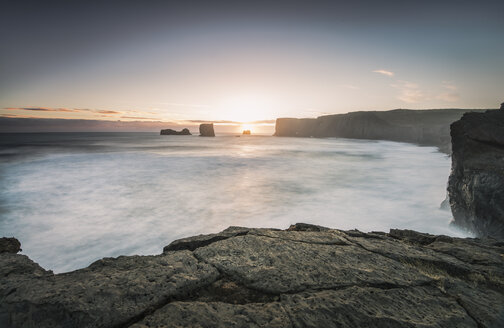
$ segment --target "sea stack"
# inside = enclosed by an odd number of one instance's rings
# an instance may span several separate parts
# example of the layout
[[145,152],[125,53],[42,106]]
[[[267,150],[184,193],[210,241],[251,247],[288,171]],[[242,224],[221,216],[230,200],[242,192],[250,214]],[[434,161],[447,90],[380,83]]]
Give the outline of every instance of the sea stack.
[[504,238],[504,110],[489,110],[483,113],[467,113],[458,121],[454,122],[451,126],[452,150],[452,168],[448,188],[450,204],[454,219],[453,224],[474,232],[478,236],[483,237],[488,236],[500,239]]
[[213,123],[208,123],[210,124],[200,124],[199,128],[200,134],[200,136],[210,137],[214,137],[215,135],[213,125]]
[[160,131],[160,135],[191,135],[190,131],[186,128],[182,129],[184,130],[178,131],[171,129],[164,129]]
[[243,133],[241,134],[246,135],[251,135],[251,131],[249,130],[243,130]]

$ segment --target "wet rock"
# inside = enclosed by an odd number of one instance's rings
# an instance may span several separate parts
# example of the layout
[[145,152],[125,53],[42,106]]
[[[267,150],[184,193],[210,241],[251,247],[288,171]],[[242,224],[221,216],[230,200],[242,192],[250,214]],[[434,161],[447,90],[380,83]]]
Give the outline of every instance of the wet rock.
[[214,137],[215,135],[213,124],[214,123],[209,123],[211,124],[200,124],[199,128],[200,136]]
[[164,129],[160,131],[160,135],[191,135],[190,131],[186,128],[182,129],[184,130],[178,131],[171,129]]
[[452,149],[453,147],[452,166],[448,188],[450,203],[455,225],[471,231],[480,237],[489,236],[499,239],[504,239],[504,110],[490,110],[483,113],[467,113],[458,121],[451,125]]

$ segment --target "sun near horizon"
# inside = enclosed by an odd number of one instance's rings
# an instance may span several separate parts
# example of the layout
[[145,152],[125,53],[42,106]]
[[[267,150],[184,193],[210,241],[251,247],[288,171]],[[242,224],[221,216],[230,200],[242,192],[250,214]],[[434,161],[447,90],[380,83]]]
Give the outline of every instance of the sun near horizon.
[[[0,12],[0,37],[4,40],[0,54],[0,116],[6,126],[40,119],[65,119],[52,124],[62,131],[65,125],[79,126],[77,120],[92,120],[100,122],[131,122],[132,129],[156,131],[160,126],[171,127],[195,126],[201,122],[214,122],[225,131],[241,132],[243,124],[249,124],[254,131],[271,131],[275,119],[281,117],[303,118],[365,110],[456,108],[494,108],[502,99],[504,81],[503,6],[502,1],[384,2],[358,2],[324,1],[313,4],[281,1],[275,2],[205,3],[195,6],[180,3],[124,1],[120,3],[88,1],[62,5],[51,1],[8,1]],[[103,130],[116,129],[102,123]],[[80,127],[86,130],[89,121]]]

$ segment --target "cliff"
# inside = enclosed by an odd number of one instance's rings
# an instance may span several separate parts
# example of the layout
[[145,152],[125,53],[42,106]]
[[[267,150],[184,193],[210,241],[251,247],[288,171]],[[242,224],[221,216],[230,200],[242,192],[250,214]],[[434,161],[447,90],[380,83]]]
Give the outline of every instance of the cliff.
[[304,224],[297,224],[285,230],[231,227],[220,233],[193,237],[178,240],[165,247],[162,254],[153,256],[126,256],[102,259],[83,269],[57,275],[45,270],[24,255],[16,254],[20,247],[15,239],[6,239],[0,244],[6,251],[0,250],[0,327],[7,327],[211,327],[444,327],[502,327],[504,323],[504,243],[491,239],[462,239],[424,234],[407,230],[392,230],[388,233],[363,233],[356,230],[345,231]]
[[298,137],[337,137],[361,139],[384,140],[407,142],[430,146],[437,146],[442,152],[450,153],[450,124],[460,118],[464,113],[473,110],[463,109],[448,109],[414,110],[398,109],[389,111],[365,111],[323,116],[313,119],[278,118],[276,122],[275,136]]
[[467,113],[458,121],[451,125],[452,152],[452,168],[448,188],[450,203],[454,219],[454,224],[472,231],[481,236],[491,236],[504,239],[504,110],[491,110],[484,113]]

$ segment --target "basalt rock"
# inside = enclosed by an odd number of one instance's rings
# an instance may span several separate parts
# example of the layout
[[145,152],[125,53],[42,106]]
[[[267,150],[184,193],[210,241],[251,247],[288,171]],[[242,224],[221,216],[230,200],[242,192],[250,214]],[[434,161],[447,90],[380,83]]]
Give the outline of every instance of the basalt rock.
[[442,152],[450,153],[450,124],[460,118],[466,112],[479,110],[459,109],[448,109],[414,110],[398,109],[387,111],[368,111],[352,112],[345,114],[328,115],[315,118],[280,118],[276,120],[275,136],[294,137],[334,137],[379,140],[386,140],[412,143],[429,146],[437,146]]
[[200,124],[199,128],[200,136],[213,137],[215,136],[214,128],[213,127],[213,123],[209,123],[211,124]]
[[184,130],[178,131],[171,129],[164,129],[160,131],[160,135],[191,135],[190,131],[186,128],[182,129]]
[[504,245],[495,239],[465,239],[425,234],[407,230],[393,230],[389,233],[377,232],[344,231],[305,224],[297,224],[286,230],[231,227],[220,233],[186,238],[166,246],[163,254],[152,256],[124,256],[99,260],[84,269],[56,275],[41,268],[24,255],[0,252],[0,327],[212,327],[498,327],[504,326]]
[[448,188],[450,203],[455,225],[474,232],[477,236],[491,236],[497,238],[504,239],[504,110],[490,110],[483,113],[467,113],[458,121],[451,125],[452,149],[452,168]]
[[4,238],[0,238],[0,253],[11,253],[15,254],[21,251],[20,245],[21,246],[20,242],[15,238],[10,238],[2,237]]

